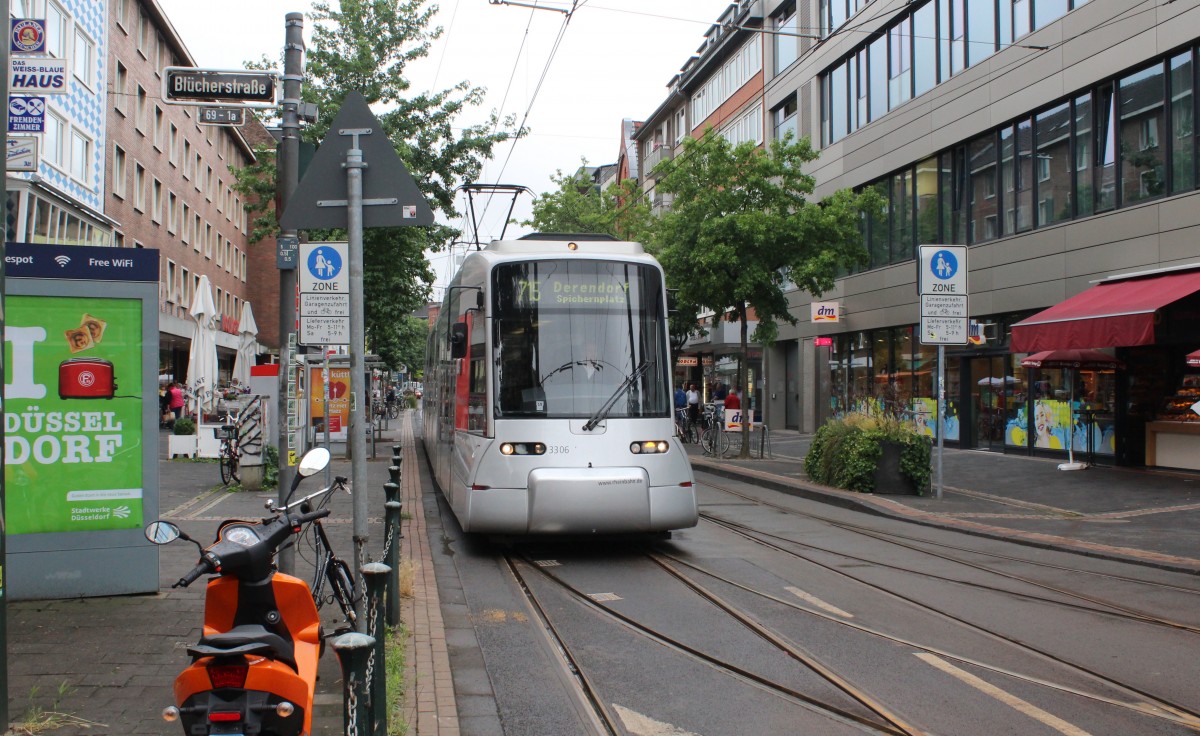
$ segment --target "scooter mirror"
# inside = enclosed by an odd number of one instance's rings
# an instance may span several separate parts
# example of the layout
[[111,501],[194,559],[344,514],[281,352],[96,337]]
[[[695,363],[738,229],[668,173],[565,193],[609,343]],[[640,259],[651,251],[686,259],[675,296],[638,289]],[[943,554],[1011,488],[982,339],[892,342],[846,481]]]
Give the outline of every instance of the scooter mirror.
[[316,474],[325,468],[330,463],[330,454],[327,449],[318,447],[311,450],[304,455],[299,463],[297,471],[298,475],[302,477],[307,477]]
[[149,541],[155,544],[162,545],[167,544],[181,537],[181,531],[175,524],[165,521],[156,521],[148,524],[145,528],[145,535]]

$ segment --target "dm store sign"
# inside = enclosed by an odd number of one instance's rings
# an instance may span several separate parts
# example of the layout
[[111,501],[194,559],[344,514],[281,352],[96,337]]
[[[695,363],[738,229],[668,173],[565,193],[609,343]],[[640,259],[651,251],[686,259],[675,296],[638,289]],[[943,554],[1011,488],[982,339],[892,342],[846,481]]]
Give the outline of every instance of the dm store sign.
[[143,420],[141,339],[143,320],[141,300],[10,295],[6,298],[5,353],[5,477],[7,533],[23,534],[140,528],[143,524]]

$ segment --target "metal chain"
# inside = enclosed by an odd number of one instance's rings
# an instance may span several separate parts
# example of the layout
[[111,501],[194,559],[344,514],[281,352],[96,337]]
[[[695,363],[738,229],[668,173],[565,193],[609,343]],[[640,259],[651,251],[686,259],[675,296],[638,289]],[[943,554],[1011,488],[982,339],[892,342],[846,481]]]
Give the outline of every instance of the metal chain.
[[357,715],[358,710],[357,697],[358,684],[354,675],[352,673],[347,685],[349,694],[347,705],[349,712],[349,720],[347,724],[347,736],[358,736]]
[[[371,697],[374,691],[372,685],[375,666],[375,649],[373,645],[371,651],[367,659],[366,673],[364,685],[364,691],[369,703],[371,701]],[[370,703],[374,708],[378,708],[378,704]]]
[[388,524],[385,533],[385,542],[382,555],[382,559],[386,560],[388,556],[393,539],[393,532],[392,525]]

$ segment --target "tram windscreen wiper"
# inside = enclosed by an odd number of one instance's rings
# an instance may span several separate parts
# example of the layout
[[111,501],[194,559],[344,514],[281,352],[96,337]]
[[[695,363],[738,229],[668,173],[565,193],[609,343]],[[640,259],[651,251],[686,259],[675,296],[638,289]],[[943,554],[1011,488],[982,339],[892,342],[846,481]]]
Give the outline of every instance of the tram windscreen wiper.
[[622,397],[644,374],[652,364],[652,361],[645,361],[638,366],[617,388],[612,395],[589,420],[582,428],[585,431],[590,431],[606,418],[618,399]]

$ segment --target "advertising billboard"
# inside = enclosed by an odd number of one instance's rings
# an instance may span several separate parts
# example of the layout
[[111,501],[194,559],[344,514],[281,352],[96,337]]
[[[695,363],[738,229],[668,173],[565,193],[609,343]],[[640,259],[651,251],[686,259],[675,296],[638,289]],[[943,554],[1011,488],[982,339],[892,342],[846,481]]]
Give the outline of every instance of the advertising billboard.
[[5,356],[10,382],[6,385],[5,440],[5,471],[8,534],[24,534],[142,528],[143,524],[143,492],[142,299],[12,295],[7,298]]

